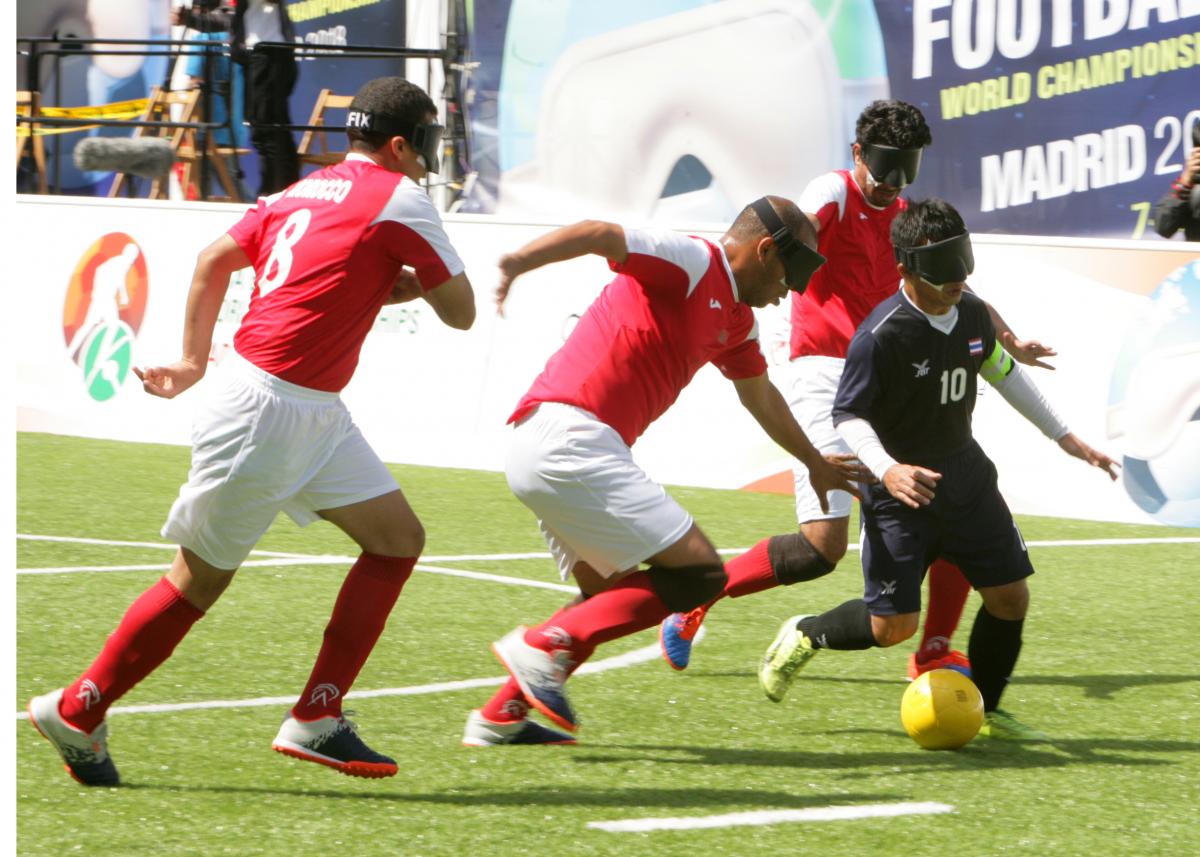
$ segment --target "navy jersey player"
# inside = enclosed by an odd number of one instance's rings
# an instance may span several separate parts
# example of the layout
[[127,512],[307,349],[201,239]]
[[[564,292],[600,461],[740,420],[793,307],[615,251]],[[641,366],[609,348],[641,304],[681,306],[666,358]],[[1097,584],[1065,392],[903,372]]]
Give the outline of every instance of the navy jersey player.
[[985,707],[983,734],[1001,738],[1044,738],[997,707],[1018,657],[1029,596],[1026,580],[1033,572],[1026,549],[997,485],[996,469],[972,437],[971,426],[978,376],[982,375],[1008,402],[1066,452],[1116,477],[1115,463],[1074,436],[999,342],[985,303],[965,288],[974,264],[969,235],[957,210],[939,198],[911,204],[894,221],[891,235],[903,284],[898,292],[878,305],[858,328],[851,343],[833,409],[833,423],[858,457],[879,480],[864,491],[862,551],[865,595],[819,615],[795,616],[785,622],[764,658],[759,679],[769,698],[781,699],[795,673],[820,649],[862,649],[899,644],[918,630],[921,578],[932,559],[943,555],[958,564],[983,601],[971,631],[968,654]]

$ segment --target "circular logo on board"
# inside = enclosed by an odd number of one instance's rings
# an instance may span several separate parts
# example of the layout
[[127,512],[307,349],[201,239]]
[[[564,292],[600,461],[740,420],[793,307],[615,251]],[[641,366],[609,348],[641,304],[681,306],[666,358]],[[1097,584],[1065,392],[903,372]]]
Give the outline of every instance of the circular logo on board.
[[142,249],[132,237],[120,232],[106,234],[92,244],[79,260],[71,277],[64,302],[63,330],[68,356],[82,369],[86,392],[96,401],[105,401],[115,396],[130,374],[134,338],[143,320],[148,294],[148,272]]

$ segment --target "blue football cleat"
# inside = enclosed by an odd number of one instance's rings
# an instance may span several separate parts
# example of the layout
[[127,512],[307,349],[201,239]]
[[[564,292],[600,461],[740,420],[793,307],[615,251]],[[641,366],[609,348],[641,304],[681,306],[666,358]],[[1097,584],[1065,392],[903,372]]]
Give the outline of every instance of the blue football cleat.
[[690,656],[694,641],[706,614],[705,608],[698,608],[687,613],[673,613],[661,623],[659,637],[662,656],[672,668],[678,671],[686,669],[690,661]]

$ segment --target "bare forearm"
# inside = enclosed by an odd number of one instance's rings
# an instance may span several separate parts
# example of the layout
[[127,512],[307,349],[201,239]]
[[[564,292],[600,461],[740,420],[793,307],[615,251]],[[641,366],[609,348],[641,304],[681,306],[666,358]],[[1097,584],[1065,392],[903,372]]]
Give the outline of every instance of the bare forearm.
[[770,438],[796,459],[807,465],[821,457],[793,416],[786,402],[775,386],[768,381],[761,385],[756,384],[752,387],[738,386],[740,400]]
[[228,285],[230,273],[223,274],[198,266],[191,285],[187,302],[183,338],[183,359],[204,371],[207,365],[210,353],[214,328]]
[[598,255],[619,263],[625,261],[627,254],[623,229],[617,224],[600,221],[583,221],[553,231],[530,242],[508,256],[518,268],[513,273],[524,273],[546,265],[586,255]]
[[203,371],[207,367],[214,329],[232,274],[249,265],[250,261],[229,235],[224,235],[199,254],[193,276],[186,305],[183,341],[183,359]]
[[1011,334],[1016,337],[1011,328],[990,302],[985,301],[985,305],[996,332],[997,338],[1002,342],[1005,334]]

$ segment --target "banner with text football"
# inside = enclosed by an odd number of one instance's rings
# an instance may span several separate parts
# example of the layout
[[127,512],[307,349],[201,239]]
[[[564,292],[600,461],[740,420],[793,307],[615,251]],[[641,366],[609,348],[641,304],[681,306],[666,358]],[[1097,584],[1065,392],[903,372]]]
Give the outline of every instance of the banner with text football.
[[916,195],[940,195],[956,204],[973,230],[1027,234],[1142,237],[1151,208],[1179,174],[1191,146],[1191,126],[1200,119],[1200,0],[915,0],[911,3],[876,0],[892,96],[918,105],[927,116],[934,142],[922,166]]

